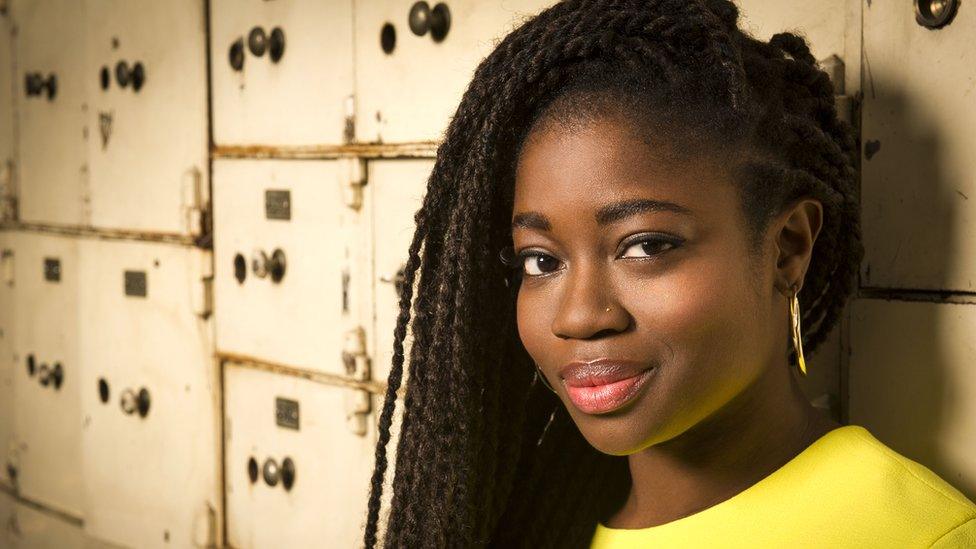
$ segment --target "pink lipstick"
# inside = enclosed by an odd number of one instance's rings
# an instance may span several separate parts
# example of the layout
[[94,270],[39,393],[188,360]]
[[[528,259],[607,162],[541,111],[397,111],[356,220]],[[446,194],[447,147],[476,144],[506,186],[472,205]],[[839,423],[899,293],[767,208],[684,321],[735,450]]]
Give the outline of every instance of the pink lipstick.
[[602,358],[590,361],[578,361],[567,364],[558,373],[563,381],[570,399],[576,407],[585,413],[594,414],[606,413],[618,409],[634,399],[656,369],[647,363],[632,361]]

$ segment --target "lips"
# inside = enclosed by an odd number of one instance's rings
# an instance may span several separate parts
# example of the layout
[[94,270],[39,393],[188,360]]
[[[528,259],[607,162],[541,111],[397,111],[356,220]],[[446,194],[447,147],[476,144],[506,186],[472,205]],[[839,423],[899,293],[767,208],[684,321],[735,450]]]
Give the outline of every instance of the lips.
[[633,361],[602,358],[591,361],[578,361],[570,363],[560,369],[559,374],[567,386],[574,387],[590,387],[609,384],[636,376],[651,368],[651,364]]
[[647,363],[632,361],[604,358],[591,361],[570,363],[560,369],[560,376],[564,381],[569,398],[578,409],[589,414],[598,414],[610,412],[622,407],[637,397],[643,387],[657,370]]

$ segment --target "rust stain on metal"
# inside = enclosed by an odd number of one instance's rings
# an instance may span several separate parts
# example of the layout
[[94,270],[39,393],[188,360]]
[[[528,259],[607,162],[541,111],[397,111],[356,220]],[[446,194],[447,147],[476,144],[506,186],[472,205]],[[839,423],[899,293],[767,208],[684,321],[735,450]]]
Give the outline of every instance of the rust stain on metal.
[[33,232],[107,240],[120,240],[167,243],[196,246],[199,236],[184,234],[160,232],[140,231],[120,229],[106,229],[82,226],[35,223],[9,221],[0,223],[0,230]]
[[[254,369],[271,373],[295,377],[330,386],[362,390],[379,395],[385,395],[387,388],[387,384],[379,381],[363,381],[354,379],[341,375],[307,370],[279,363],[272,362],[245,355],[233,353],[219,352],[214,355],[219,361],[226,362],[242,367]],[[405,387],[401,387],[397,392],[400,397],[405,396]]]
[[388,144],[378,143],[353,143],[337,145],[286,146],[258,145],[214,145],[210,152],[214,158],[262,158],[285,159],[329,159],[349,157],[374,158],[435,158],[438,144],[432,140],[423,142]]
[[99,125],[101,140],[102,150],[106,150],[107,146],[112,134],[113,116],[111,112],[99,112]]

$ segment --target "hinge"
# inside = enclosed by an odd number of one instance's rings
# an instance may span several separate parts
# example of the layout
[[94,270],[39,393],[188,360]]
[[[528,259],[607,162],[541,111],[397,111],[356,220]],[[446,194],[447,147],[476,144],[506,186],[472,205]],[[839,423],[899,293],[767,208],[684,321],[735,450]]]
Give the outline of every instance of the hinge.
[[193,539],[195,547],[209,548],[214,546],[216,542],[217,516],[215,508],[208,501],[203,509],[198,512],[194,518],[193,533]]
[[339,177],[343,186],[343,195],[346,206],[357,211],[362,207],[363,197],[363,189],[366,184],[367,174],[365,158],[347,158],[339,158]]
[[3,249],[0,253],[0,280],[5,285],[9,287],[14,286],[14,252],[10,249]]
[[846,93],[846,67],[842,58],[835,54],[833,54],[826,58],[819,60],[818,64],[823,71],[828,75],[833,85],[834,91],[834,101],[837,114],[839,119],[849,124],[853,124],[855,107],[855,98]]
[[343,137],[346,144],[351,143],[355,140],[355,96],[351,93],[344,101],[345,114],[344,121],[344,133]]
[[838,118],[850,125],[854,126],[855,98],[849,95],[834,95],[834,102]]
[[14,188],[14,165],[13,160],[7,159],[0,167],[0,222],[9,221],[16,221],[18,218],[17,194]]
[[194,166],[184,172],[183,177],[182,199],[184,220],[184,230],[190,235],[200,235],[206,232],[204,220],[207,220],[206,211],[209,207],[209,202],[206,191],[203,187],[203,178],[201,170]]
[[209,318],[213,310],[213,267],[211,254],[207,253],[199,253],[200,263],[200,277],[199,282],[193,294],[193,308],[196,315],[204,319]]
[[[367,381],[371,378],[370,361],[366,349],[365,331],[360,325],[346,331],[342,355],[346,376],[357,381]],[[371,409],[371,395],[368,390],[351,388],[346,390],[345,398],[347,425],[350,431],[360,436],[366,435],[368,418]]]

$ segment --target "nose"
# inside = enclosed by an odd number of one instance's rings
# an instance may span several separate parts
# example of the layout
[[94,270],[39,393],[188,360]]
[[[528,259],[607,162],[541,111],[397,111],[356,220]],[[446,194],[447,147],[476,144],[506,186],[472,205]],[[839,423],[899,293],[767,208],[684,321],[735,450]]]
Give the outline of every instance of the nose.
[[630,315],[617,299],[608,273],[599,266],[590,265],[576,268],[565,274],[560,289],[559,304],[551,325],[552,334],[564,339],[590,339],[604,335],[625,331],[631,323]]

